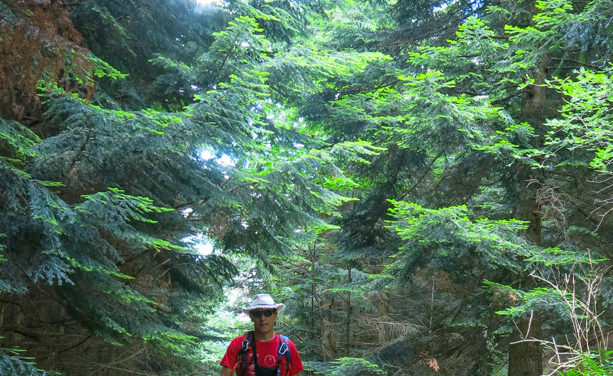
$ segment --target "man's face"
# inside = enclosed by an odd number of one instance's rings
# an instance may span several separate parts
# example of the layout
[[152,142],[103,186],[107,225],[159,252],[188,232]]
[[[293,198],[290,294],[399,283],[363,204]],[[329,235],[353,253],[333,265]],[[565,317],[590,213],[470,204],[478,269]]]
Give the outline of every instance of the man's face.
[[250,312],[250,316],[251,320],[254,324],[254,329],[259,332],[264,333],[272,332],[274,329],[274,324],[277,317],[277,313],[275,309],[258,309]]

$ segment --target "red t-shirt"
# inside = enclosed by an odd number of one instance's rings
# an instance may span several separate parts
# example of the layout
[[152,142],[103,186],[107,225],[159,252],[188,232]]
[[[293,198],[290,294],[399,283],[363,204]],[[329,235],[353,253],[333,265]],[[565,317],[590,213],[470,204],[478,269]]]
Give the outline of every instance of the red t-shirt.
[[[258,365],[262,367],[271,368],[275,368],[277,363],[277,357],[279,349],[279,335],[277,334],[272,340],[264,342],[256,341],[256,346]],[[229,345],[225,354],[220,363],[221,365],[232,369],[235,371],[241,367],[238,357],[244,337],[240,336],[233,339]],[[282,357],[279,367],[281,371],[281,376],[292,376],[300,372],[304,369],[299,355],[294,344],[288,340],[287,342],[291,357],[289,375],[286,374],[286,364],[287,360],[285,356]],[[251,362],[252,348],[251,343],[248,348],[247,367],[247,371],[245,376],[255,376],[255,364]]]

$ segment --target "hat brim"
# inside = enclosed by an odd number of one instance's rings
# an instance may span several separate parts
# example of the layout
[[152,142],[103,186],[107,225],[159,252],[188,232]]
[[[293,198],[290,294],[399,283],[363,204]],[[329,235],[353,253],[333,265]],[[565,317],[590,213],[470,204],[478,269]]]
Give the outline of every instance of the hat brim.
[[278,304],[270,305],[257,305],[249,307],[242,308],[242,312],[248,315],[250,311],[260,309],[274,309],[278,312],[282,311],[285,307],[285,303],[276,303]]

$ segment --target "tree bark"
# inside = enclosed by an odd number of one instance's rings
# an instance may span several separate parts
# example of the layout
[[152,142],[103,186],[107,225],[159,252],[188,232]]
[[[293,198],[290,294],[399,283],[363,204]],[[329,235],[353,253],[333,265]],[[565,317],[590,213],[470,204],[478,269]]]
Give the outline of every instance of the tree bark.
[[[541,323],[538,312],[531,312],[530,316],[522,319],[518,324],[518,329],[511,338],[511,344],[509,348],[509,361],[508,376],[541,376],[543,371],[542,360],[542,349],[540,343],[529,338],[538,339],[541,335]],[[517,183],[520,187],[520,202],[513,217],[530,222],[525,236],[537,245],[542,243],[542,220],[536,197],[535,189],[526,189],[530,179],[535,178],[528,167],[519,169],[517,176]],[[546,68],[548,58],[545,53],[535,76],[535,84],[527,88],[522,98],[522,118],[534,126],[538,134],[543,134],[539,131],[546,117],[547,91],[545,81],[547,74]],[[532,278],[526,275],[521,279],[522,288],[535,287]],[[537,138],[534,143],[541,144],[543,138]]]
[[512,342],[509,349],[509,361],[508,376],[539,376],[543,374],[542,357],[542,350],[539,342],[528,340],[531,338],[541,338],[541,322],[537,315],[532,312],[531,316],[520,321],[518,327],[519,330],[514,334]]
[[[352,313],[351,294],[350,290],[347,294],[347,301],[346,316],[347,314],[346,323],[346,356],[349,356],[351,348],[351,315]],[[347,269],[348,273],[347,277],[348,285],[351,285],[352,281],[352,268],[350,264]]]
[[[542,349],[540,343],[534,339],[541,338],[541,322],[538,312],[531,312],[529,316],[520,320],[516,331],[511,337],[511,343],[509,347],[509,359],[508,376],[541,376],[543,371],[542,360]],[[543,125],[549,112],[556,110],[547,107],[548,97],[546,82],[548,75],[547,67],[549,59],[548,54],[544,52],[534,74],[534,84],[525,88],[522,97],[520,120],[528,122],[535,128],[535,132],[540,135],[544,134]],[[516,183],[519,189],[517,198],[519,202],[514,214],[517,219],[528,221],[528,227],[525,236],[536,244],[542,244],[542,220],[539,206],[536,200],[536,190],[527,186],[529,181],[534,178],[533,173],[528,166],[521,166],[516,174]],[[521,288],[528,289],[536,286],[534,280],[526,274],[521,280]],[[533,1],[525,4],[531,7],[530,11],[533,15],[539,12]],[[543,135],[533,141],[534,146],[540,146],[543,141]]]
[[[540,343],[535,340],[541,338],[541,322],[538,312],[530,312],[529,316],[521,319],[517,325],[518,327],[511,337],[511,343],[509,347],[509,359],[508,376],[541,376],[543,368],[542,363],[542,349]],[[529,222],[525,235],[529,239],[536,244],[541,244],[542,232],[542,222],[539,208],[535,198],[536,196],[535,192],[525,191],[524,196],[521,200],[514,214],[514,217]],[[520,289],[530,289],[536,286],[536,282],[527,274],[522,277]],[[519,179],[524,178],[530,173],[528,168],[519,172]]]
[[314,341],[316,336],[317,330],[315,320],[315,305],[316,283],[316,255],[317,257],[316,251],[316,247],[314,244],[313,247],[310,251],[311,261],[311,326],[312,338]]

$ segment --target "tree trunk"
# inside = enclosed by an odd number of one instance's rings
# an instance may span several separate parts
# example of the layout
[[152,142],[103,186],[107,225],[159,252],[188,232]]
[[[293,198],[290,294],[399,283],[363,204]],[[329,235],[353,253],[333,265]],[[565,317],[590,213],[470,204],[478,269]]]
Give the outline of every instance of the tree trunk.
[[311,319],[311,325],[312,339],[315,340],[317,331],[315,319],[315,305],[316,283],[316,256],[317,258],[316,250],[316,246],[314,245],[310,252],[311,260]]
[[[349,356],[351,348],[351,315],[352,313],[351,294],[350,290],[347,294],[347,301],[346,316],[347,314],[346,323],[346,348],[345,353],[346,351],[346,356]],[[351,285],[352,281],[352,268],[349,264],[348,269],[347,268],[348,273],[347,277],[348,285]]]
[[[509,359],[508,376],[541,376],[543,371],[542,360],[542,349],[540,343],[528,340],[541,338],[541,323],[538,312],[531,312],[529,317],[521,319],[518,325],[518,330],[512,335],[509,350]],[[522,97],[522,102],[520,120],[525,121],[533,126],[537,134],[543,135],[542,126],[550,110],[547,105],[548,97],[546,82],[548,74],[547,67],[549,58],[547,53],[544,53],[538,65],[534,77],[534,84],[525,88]],[[527,187],[530,180],[536,178],[528,166],[521,166],[516,175],[516,183],[519,189],[518,194],[519,203],[514,214],[515,218],[530,222],[526,231],[526,237],[536,244],[542,244],[542,221],[534,187]],[[521,288],[528,289],[535,286],[534,280],[526,274],[521,281]],[[531,7],[531,13],[535,15],[538,11],[535,6],[535,1],[525,4]],[[534,140],[535,147],[542,144],[543,136]]]
[[[542,363],[542,349],[540,343],[534,340],[541,338],[541,322],[538,312],[530,312],[529,316],[521,319],[517,325],[518,327],[511,337],[511,343],[509,347],[509,361],[508,376],[541,376],[543,368]],[[536,193],[526,190],[524,193],[524,197],[520,202],[514,214],[514,217],[529,222],[525,235],[529,239],[536,244],[540,244],[542,235],[542,223],[539,208],[535,198]],[[535,281],[528,275],[524,275],[521,280],[521,289],[530,289],[536,287]],[[519,177],[525,177],[530,173],[528,168],[524,170],[520,170]]]
[[531,317],[523,319],[518,323],[519,331],[513,337],[512,342],[519,341],[510,345],[509,352],[509,361],[508,376],[539,376],[543,374],[542,359],[542,351],[540,343],[531,341],[521,341],[530,338],[540,338],[541,334],[541,322],[537,315],[532,313]]

